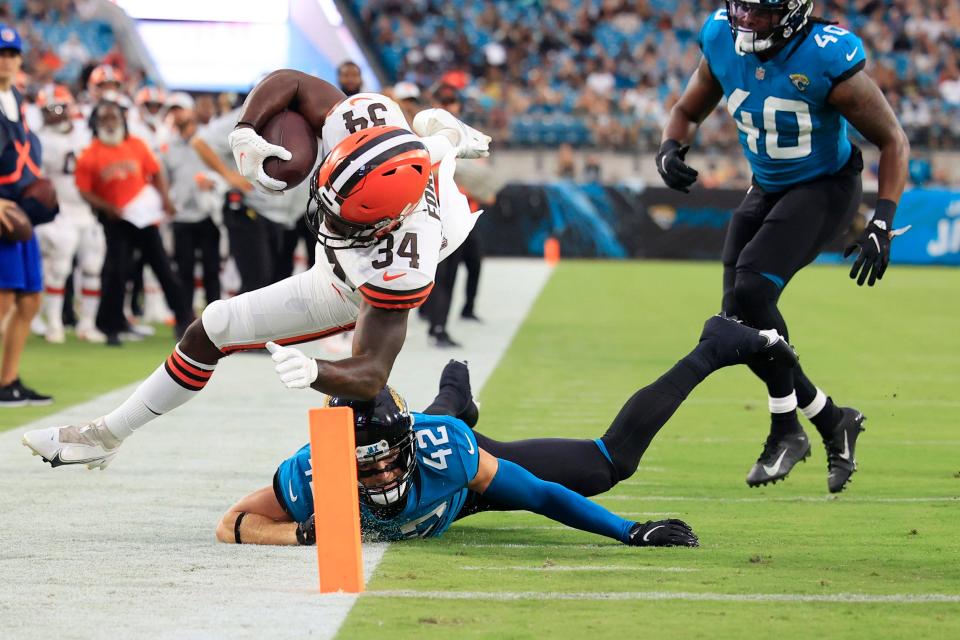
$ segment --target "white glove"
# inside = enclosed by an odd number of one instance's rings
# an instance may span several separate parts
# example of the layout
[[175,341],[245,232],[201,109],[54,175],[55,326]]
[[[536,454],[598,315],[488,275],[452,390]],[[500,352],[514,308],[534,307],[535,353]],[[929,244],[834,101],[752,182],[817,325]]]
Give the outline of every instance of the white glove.
[[456,149],[458,158],[471,159],[489,156],[489,145],[492,139],[488,136],[467,125],[444,109],[434,108],[419,112],[414,118],[412,125],[413,131],[423,138],[434,135],[443,135],[449,139]]
[[255,185],[259,185],[263,191],[276,193],[286,188],[286,182],[277,180],[267,175],[263,168],[263,163],[267,158],[275,156],[284,161],[290,160],[292,156],[291,152],[283,147],[269,143],[251,127],[241,127],[233,130],[228,137],[228,141],[232,149],[235,161],[241,175]]
[[291,389],[306,389],[318,378],[318,366],[316,360],[308,357],[298,349],[281,346],[272,341],[265,344],[266,348],[271,354],[272,359],[276,364],[275,370],[284,384]]

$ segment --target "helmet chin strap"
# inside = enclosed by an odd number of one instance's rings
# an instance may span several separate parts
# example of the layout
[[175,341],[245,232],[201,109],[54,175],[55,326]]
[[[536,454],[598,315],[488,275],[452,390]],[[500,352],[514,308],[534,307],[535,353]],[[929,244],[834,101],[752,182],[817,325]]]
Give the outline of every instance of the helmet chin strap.
[[397,504],[406,493],[410,481],[404,481],[394,488],[381,493],[372,493],[368,494],[368,499],[375,504],[383,506],[391,506]]
[[773,45],[773,41],[772,36],[767,38],[761,39],[756,39],[756,33],[751,31],[738,31],[735,44],[737,52],[741,54],[760,53],[769,50]]

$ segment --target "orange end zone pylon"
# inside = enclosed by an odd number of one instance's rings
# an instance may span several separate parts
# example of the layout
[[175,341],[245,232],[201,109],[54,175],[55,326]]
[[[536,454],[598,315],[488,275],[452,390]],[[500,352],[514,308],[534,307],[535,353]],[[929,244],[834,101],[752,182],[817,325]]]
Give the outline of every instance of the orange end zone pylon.
[[554,237],[547,237],[544,243],[544,258],[547,264],[551,266],[555,266],[560,262],[561,252],[560,243],[558,239]]
[[319,573],[320,593],[362,593],[364,589],[357,481],[356,453],[353,412],[350,407],[332,407],[309,410],[313,496],[315,515],[316,543]]

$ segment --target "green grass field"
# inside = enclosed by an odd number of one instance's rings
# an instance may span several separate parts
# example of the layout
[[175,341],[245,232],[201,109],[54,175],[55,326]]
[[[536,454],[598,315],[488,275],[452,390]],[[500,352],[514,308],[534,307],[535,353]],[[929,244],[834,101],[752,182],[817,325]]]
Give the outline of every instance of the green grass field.
[[[839,267],[808,268],[791,285],[781,304],[808,375],[839,402],[860,408],[868,419],[857,451],[860,467],[849,490],[834,500],[827,496],[824,449],[817,443],[811,460],[795,469],[785,484],[750,490],[743,479],[761,449],[768,427],[765,390],[745,367],[721,371],[696,390],[651,446],[637,474],[600,501],[626,517],[644,520],[677,515],[692,523],[702,539],[701,549],[634,549],[562,527],[532,514],[482,514],[456,524],[440,539],[394,544],[340,634],[346,638],[368,638],[378,632],[394,637],[574,638],[642,637],[741,638],[752,632],[783,638],[960,638],[960,603],[926,602],[932,594],[960,595],[960,446],[956,419],[960,403],[960,336],[958,332],[960,271],[893,267],[878,289],[857,288]],[[632,391],[657,377],[694,344],[703,320],[718,307],[720,270],[713,264],[667,263],[565,262],[558,268],[503,361],[482,392],[483,412],[478,429],[498,439],[543,436],[598,437]],[[917,602],[854,602],[859,596],[916,596]]]
[[31,336],[22,359],[20,376],[27,385],[54,396],[56,404],[46,407],[0,408],[0,431],[5,431],[61,410],[65,407],[91,399],[108,391],[145,378],[169,355],[175,343],[170,327],[158,326],[156,335],[141,342],[126,343],[121,347],[110,347],[77,341],[72,334],[68,334],[67,343],[63,345],[50,344],[36,336]]
[[[960,443],[956,419],[960,405],[960,334],[956,330],[960,309],[960,271],[893,267],[878,289],[856,288],[841,267],[808,268],[791,285],[781,304],[809,376],[841,403],[859,407],[868,418],[857,452],[861,468],[849,490],[834,500],[827,496],[824,452],[818,444],[810,461],[797,467],[785,484],[750,490],[743,479],[761,449],[767,429],[766,392],[745,368],[725,369],[699,387],[651,446],[637,474],[600,501],[618,513],[639,520],[678,516],[693,524],[704,545],[698,549],[634,549],[564,527],[532,514],[483,514],[459,522],[440,539],[394,544],[348,619],[339,637],[368,638],[379,632],[393,638],[426,637],[546,638],[615,637],[742,638],[754,630],[778,638],[960,638],[960,604],[925,601],[935,594],[960,595]],[[482,392],[481,431],[501,439],[546,436],[598,437],[635,388],[653,380],[693,346],[704,319],[718,307],[720,270],[716,264],[628,262],[563,262],[556,272],[497,370]],[[172,348],[169,329],[159,328],[158,337],[118,349],[72,342],[58,347],[32,338],[23,362],[24,381],[58,397],[55,407],[2,410],[0,430],[14,427],[148,375]],[[894,596],[890,602],[855,602],[880,596]]]

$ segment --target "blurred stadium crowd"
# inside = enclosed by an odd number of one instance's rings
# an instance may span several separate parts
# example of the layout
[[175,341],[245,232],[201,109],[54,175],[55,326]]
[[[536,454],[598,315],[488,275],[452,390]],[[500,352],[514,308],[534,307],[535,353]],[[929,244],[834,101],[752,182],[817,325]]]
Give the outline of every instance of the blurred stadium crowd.
[[[44,142],[44,170],[52,178],[62,205],[57,221],[37,228],[43,252],[46,296],[36,329],[54,343],[64,340],[64,324],[76,323],[81,339],[119,344],[150,330],[146,322],[168,321],[180,333],[203,302],[264,286],[313,263],[313,243],[301,220],[306,194],[296,189],[277,199],[258,194],[235,170],[226,137],[237,119],[239,95],[166,93],[125,57],[109,22],[100,19],[98,0],[10,0],[0,3],[0,22],[14,27],[21,35],[23,67],[15,82],[25,99],[25,120]],[[431,103],[453,111],[492,135],[499,146],[554,147],[559,177],[574,178],[574,147],[651,151],[657,147],[666,116],[700,57],[696,39],[702,22],[723,3],[713,0],[347,0],[394,85],[387,90],[410,116]],[[869,49],[868,69],[897,111],[915,149],[957,149],[960,134],[960,0],[820,0],[815,11],[857,31]],[[120,213],[131,201],[116,202],[111,216],[77,194],[72,165],[97,139],[90,130],[102,99],[120,104],[127,131],[146,142],[168,184],[157,186],[156,216],[133,231]],[[748,178],[737,158],[737,130],[722,109],[701,128],[699,146],[710,151],[703,182],[706,187],[744,183]],[[490,176],[481,169],[475,178],[466,170],[462,179],[475,185],[467,190],[481,205],[494,200]],[[440,346],[454,346],[445,329],[448,307],[428,314],[431,335]],[[336,81],[349,94],[362,90],[359,66],[345,62]],[[475,296],[480,249],[462,259],[471,266],[468,287]],[[588,155],[583,178],[599,181],[600,163]],[[143,268],[159,255],[177,268]],[[470,300],[461,317],[475,319]],[[158,237],[148,237],[147,226],[160,228]],[[145,176],[155,168],[145,160]],[[80,191],[95,191],[88,182]]]
[[[555,146],[561,143],[630,149],[655,149],[668,111],[677,99],[700,56],[696,38],[705,19],[724,4],[714,0],[462,0],[349,0],[389,73],[425,88],[441,80],[462,89],[468,99],[465,111],[475,124],[486,128],[500,144]],[[868,48],[868,70],[893,105],[915,147],[955,148],[960,140],[960,0],[819,0],[813,12],[855,30]],[[701,146],[727,150],[737,145],[737,131],[725,114],[707,120],[700,134]]]

